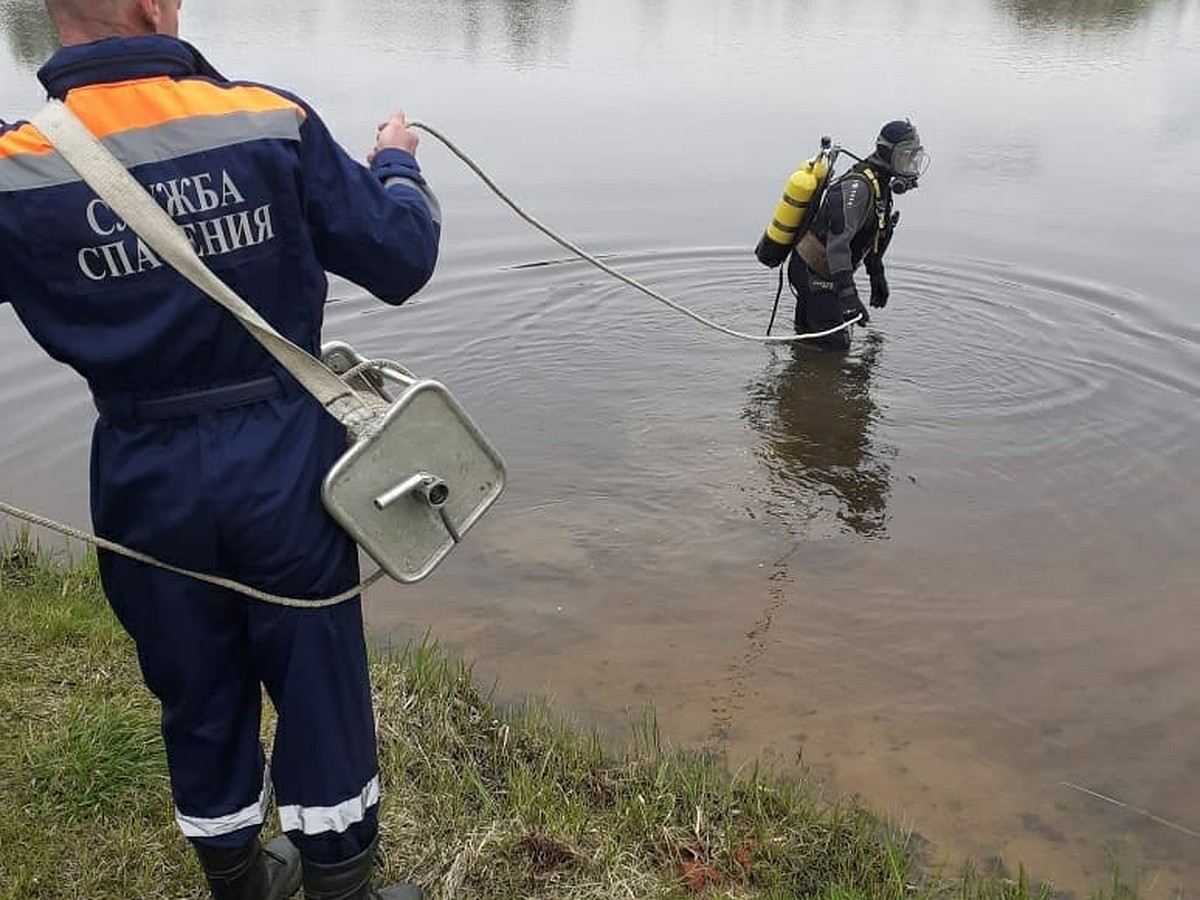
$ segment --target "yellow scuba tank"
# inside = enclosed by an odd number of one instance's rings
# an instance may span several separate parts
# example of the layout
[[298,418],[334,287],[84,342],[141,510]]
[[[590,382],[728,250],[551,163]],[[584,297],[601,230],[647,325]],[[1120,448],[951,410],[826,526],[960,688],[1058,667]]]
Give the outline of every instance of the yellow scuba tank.
[[819,191],[824,186],[829,170],[829,161],[827,151],[823,146],[823,152],[808,160],[792,173],[784,187],[782,196],[766,229],[755,250],[756,256],[762,264],[773,268],[782,263],[811,220],[815,210],[814,199],[819,201]]

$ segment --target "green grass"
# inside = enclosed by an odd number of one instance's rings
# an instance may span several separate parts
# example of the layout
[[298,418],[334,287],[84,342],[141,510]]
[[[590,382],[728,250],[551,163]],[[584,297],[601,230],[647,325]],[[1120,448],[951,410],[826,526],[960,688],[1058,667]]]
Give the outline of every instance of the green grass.
[[[801,781],[757,767],[734,773],[706,753],[663,748],[655,721],[649,715],[622,749],[607,748],[593,732],[571,726],[540,700],[502,710],[477,686],[470,668],[428,641],[373,655],[372,665],[384,785],[381,876],[420,881],[433,898],[761,898],[833,900],[1023,900],[1051,895],[1024,875],[966,872],[949,877],[924,866],[919,841],[857,805],[825,799]],[[73,566],[51,559],[21,536],[0,549],[0,790],[7,809],[0,819],[0,900],[205,898],[199,868],[173,822],[155,702],[141,685],[134,649],[102,599],[93,561]],[[1129,890],[1116,881],[1096,896],[1130,898]]]

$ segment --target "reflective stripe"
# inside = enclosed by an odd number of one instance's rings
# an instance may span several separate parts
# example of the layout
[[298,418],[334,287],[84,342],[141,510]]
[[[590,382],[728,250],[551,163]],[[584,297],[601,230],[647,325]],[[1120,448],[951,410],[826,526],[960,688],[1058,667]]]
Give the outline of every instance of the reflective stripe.
[[[176,158],[259,139],[299,140],[301,123],[294,110],[270,110],[263,112],[242,112],[213,116],[201,116],[169,122],[154,127],[131,130],[105,138],[102,142],[127,168]],[[43,154],[29,152],[0,158],[0,192],[11,192],[62,185],[81,180],[72,168],[55,152]]]
[[9,158],[0,158],[0,193],[20,191],[41,187],[49,187],[79,181],[79,177],[57,153],[41,155],[28,154]]
[[245,828],[262,824],[269,804],[270,796],[270,784],[269,771],[264,771],[262,788],[258,801],[236,812],[224,816],[209,818],[184,815],[176,808],[175,816],[178,826],[185,837],[192,838],[212,838],[232,833]]
[[395,184],[401,184],[409,186],[417,190],[425,200],[432,219],[436,224],[440,225],[442,221],[440,203],[429,187],[418,182],[413,179],[402,176],[390,176],[383,182],[385,187],[389,187]]
[[305,807],[298,805],[280,806],[279,813],[281,827],[284,832],[299,831],[306,835],[316,835],[329,832],[343,833],[352,825],[362,821],[368,809],[380,801],[380,784],[378,774],[364,786],[360,794],[334,806],[324,807]]
[[300,140],[300,122],[294,110],[272,110],[261,112],[238,112],[215,116],[197,116],[147,128],[127,131],[105,139],[103,143],[129,168],[258,139]]

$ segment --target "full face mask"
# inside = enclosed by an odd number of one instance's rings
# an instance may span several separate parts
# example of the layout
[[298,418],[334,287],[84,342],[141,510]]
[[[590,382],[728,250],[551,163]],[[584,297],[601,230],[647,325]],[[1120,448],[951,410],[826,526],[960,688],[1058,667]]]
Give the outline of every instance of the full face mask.
[[919,133],[909,120],[891,122],[883,128],[877,140],[876,155],[885,162],[891,174],[891,185],[893,192],[899,194],[916,188],[920,178],[928,168],[930,160],[920,141]]

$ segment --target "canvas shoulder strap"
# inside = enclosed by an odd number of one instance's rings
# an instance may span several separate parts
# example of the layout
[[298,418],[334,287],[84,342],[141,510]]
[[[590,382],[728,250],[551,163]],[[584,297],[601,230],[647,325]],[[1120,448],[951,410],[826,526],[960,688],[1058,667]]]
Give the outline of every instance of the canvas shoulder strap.
[[162,259],[237,318],[253,337],[312,394],[329,413],[355,431],[376,414],[342,379],[320,361],[280,334],[252,307],[222,281],[199,258],[185,233],[123,166],[63,103],[54,99],[30,121],[99,197]]

